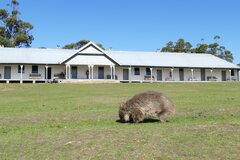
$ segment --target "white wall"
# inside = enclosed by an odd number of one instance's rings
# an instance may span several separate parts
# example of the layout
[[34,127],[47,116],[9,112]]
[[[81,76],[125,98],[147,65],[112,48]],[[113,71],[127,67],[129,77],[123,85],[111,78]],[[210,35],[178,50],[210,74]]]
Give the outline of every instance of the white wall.
[[94,78],[93,76],[94,79],[98,79],[98,67],[104,67],[104,79],[107,79],[107,75],[111,75],[111,71],[110,66],[94,66],[94,72],[93,70],[94,74]]
[[[87,79],[86,71],[88,70],[91,77],[91,68],[90,71],[89,69],[88,66],[89,65],[79,65],[81,66],[77,66],[77,79]],[[94,65],[93,70],[93,79],[98,79],[98,67],[103,67],[104,69],[104,79],[108,78],[107,77],[107,75],[111,75],[111,71],[110,66],[104,66]]]
[[[0,72],[1,76],[0,79],[4,79],[4,66],[11,66],[11,79],[20,79],[21,75],[18,71],[18,65],[0,65]],[[157,81],[157,70],[162,70],[162,81],[166,81],[170,79],[170,74],[171,68],[153,68],[153,70],[152,74],[155,78],[154,81]],[[140,75],[134,75],[134,67],[131,67],[131,80],[142,81],[144,80],[144,76],[146,75],[146,68],[144,67],[140,67]],[[66,69],[65,65],[48,65],[52,70],[52,79],[54,76],[54,74],[60,74],[61,72],[66,73]],[[217,78],[217,81],[222,81],[222,71],[225,70],[226,72],[226,79],[229,79],[230,74],[228,69],[213,69],[213,76]],[[78,74],[77,78],[80,79],[87,79],[86,72],[89,69],[87,65],[83,65],[81,66],[77,66]],[[130,69],[127,67],[116,67],[115,70],[116,70],[115,74],[117,75],[118,80],[123,80],[123,69]],[[29,79],[29,76],[32,72],[32,65],[25,65],[25,71],[23,74],[23,79]],[[189,81],[189,80],[192,76],[190,68],[185,68],[184,71],[184,81]],[[38,65],[38,73],[41,74],[41,79],[45,79],[45,65]],[[201,79],[201,70],[199,69],[194,69],[193,76],[196,79],[200,81]],[[174,68],[173,73],[173,77],[174,81],[179,81],[179,68]],[[109,76],[111,73],[110,66],[101,66],[102,67],[104,67],[104,79],[106,79],[108,74]],[[239,80],[239,76],[240,76],[237,70],[234,70],[234,76],[230,76],[232,80]],[[94,79],[98,79],[98,67],[100,67],[100,66],[96,65],[95,67],[94,65]],[[209,78],[211,75],[210,69],[205,69],[205,77],[206,81],[208,76]]]
[[4,66],[0,65],[0,76],[1,74],[0,79],[2,79],[4,78]]
[[[86,71],[89,69],[87,65],[83,66],[78,66],[77,68],[78,72],[77,75],[78,73],[77,78],[80,79],[87,79]],[[90,73],[90,72],[89,71],[89,73]]]
[[[152,73],[152,74],[154,77],[154,81],[157,81],[157,70],[162,70],[162,81],[166,81],[166,79],[169,79],[170,73],[169,75],[170,69],[171,68],[153,68]],[[146,67],[139,67],[140,69],[140,75],[135,75],[134,72],[134,68],[136,67],[131,67],[131,80],[134,81],[143,81],[144,79],[145,74],[146,76]],[[116,73],[118,77],[119,80],[123,80],[123,69],[127,69],[128,71],[129,67],[117,67],[116,69]],[[179,74],[178,69],[174,69],[173,74],[175,80],[179,80]]]
[[[65,75],[66,73],[66,69],[65,65],[48,65],[49,69],[50,67],[52,71],[51,74],[51,78],[53,79],[54,78],[54,74],[61,74],[63,72]],[[45,70],[44,71],[45,73]]]
[[[0,68],[1,79],[4,79],[4,67],[6,66],[10,66],[11,68],[11,79],[21,79],[21,73],[18,73],[18,65],[1,65]],[[48,66],[52,68],[52,77],[51,75],[52,79],[54,74],[58,74],[62,72],[66,73],[65,72],[65,66],[61,65],[50,65]],[[29,79],[29,76],[32,72],[32,65],[24,65],[24,73],[22,75],[24,80],[25,79]],[[45,65],[38,65],[38,74],[42,74],[41,75],[40,79],[45,79]]]
[[[162,81],[167,81],[172,80],[170,77],[170,74],[171,68],[153,68],[153,73],[152,73],[155,78],[154,81],[157,81],[157,70],[162,70]],[[134,67],[131,67],[131,80],[134,81],[143,81],[146,74],[146,68],[144,67],[140,67],[140,75],[134,75]],[[191,68],[184,68],[184,81],[189,81],[192,77],[192,75]],[[213,72],[213,76],[217,78],[217,81],[222,81],[222,70],[224,69],[214,69]],[[129,69],[129,67],[117,67],[116,69],[116,73],[118,77],[119,80],[123,80],[123,69]],[[201,69],[193,69],[193,78],[198,81],[201,81]],[[174,68],[173,70],[173,80],[175,81],[180,81],[179,72],[179,68]],[[210,77],[211,75],[210,69],[205,69],[205,78],[207,82],[207,77]],[[235,70],[235,75],[231,77],[233,78],[237,80],[238,80],[238,77],[237,70]],[[226,70],[226,78],[229,79],[229,70]]]

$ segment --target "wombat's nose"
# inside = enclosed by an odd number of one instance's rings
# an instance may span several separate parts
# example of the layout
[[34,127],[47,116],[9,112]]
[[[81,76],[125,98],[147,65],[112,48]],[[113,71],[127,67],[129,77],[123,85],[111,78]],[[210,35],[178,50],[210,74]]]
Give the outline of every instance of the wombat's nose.
[[133,123],[134,122],[133,119],[132,115],[130,115],[129,120],[129,122]]

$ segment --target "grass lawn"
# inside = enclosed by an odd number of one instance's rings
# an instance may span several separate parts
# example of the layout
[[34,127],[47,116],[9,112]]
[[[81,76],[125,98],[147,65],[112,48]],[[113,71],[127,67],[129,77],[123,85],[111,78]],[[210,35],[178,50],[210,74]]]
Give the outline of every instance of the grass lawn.
[[[0,84],[0,159],[102,159],[175,159],[220,159],[224,160],[229,159],[240,159],[240,83],[159,83],[147,84],[34,84],[27,84],[23,85],[17,84]],[[164,123],[156,122],[136,124],[128,124],[115,122],[118,118],[118,107],[121,102],[131,97],[137,93],[149,90],[161,91],[171,98],[176,105],[177,110],[175,116],[171,118],[169,122]]]

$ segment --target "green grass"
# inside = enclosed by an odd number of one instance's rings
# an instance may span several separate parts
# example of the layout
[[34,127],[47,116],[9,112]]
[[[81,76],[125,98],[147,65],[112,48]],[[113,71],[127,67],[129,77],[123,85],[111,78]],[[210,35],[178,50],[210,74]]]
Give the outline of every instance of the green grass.
[[[192,159],[239,159],[240,143],[240,83],[159,83],[147,84],[142,84],[47,84],[31,85],[9,84],[11,85],[0,84],[0,159],[102,159]],[[176,105],[177,110],[175,116],[171,118],[169,122],[165,123],[156,122],[152,123],[130,124],[126,124],[115,122],[118,118],[118,107],[121,102],[131,97],[138,92],[154,90],[163,92],[171,98]]]

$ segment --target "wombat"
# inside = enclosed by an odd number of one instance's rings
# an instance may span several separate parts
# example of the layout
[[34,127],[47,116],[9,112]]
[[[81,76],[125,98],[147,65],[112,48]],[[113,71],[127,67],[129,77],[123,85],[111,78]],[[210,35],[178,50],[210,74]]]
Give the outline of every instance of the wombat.
[[158,119],[163,122],[164,121],[166,121],[171,114],[175,113],[175,106],[170,99],[165,96],[161,93],[153,91],[149,91],[147,92],[141,93],[133,97],[120,105],[119,112],[119,117],[121,122],[129,122],[138,123],[143,121],[146,119]]

